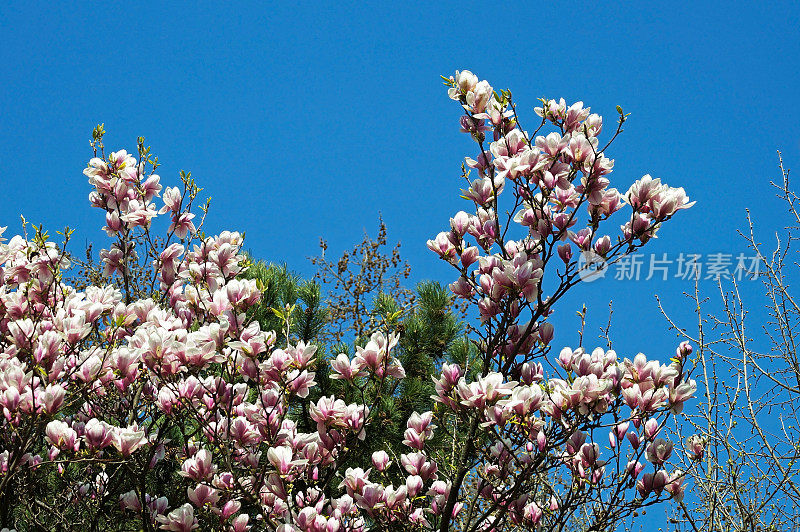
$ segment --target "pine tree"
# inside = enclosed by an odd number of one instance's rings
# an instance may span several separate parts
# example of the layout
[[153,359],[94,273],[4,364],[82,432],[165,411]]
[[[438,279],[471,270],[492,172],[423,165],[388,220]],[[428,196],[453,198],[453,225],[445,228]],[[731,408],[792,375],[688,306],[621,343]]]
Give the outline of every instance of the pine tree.
[[[410,450],[403,443],[406,421],[413,412],[423,413],[437,407],[431,397],[435,392],[431,376],[438,373],[443,363],[457,363],[468,370],[477,351],[466,337],[464,323],[460,320],[448,288],[436,282],[426,281],[418,284],[415,290],[406,289],[399,281],[409,275],[410,269],[399,256],[399,244],[388,255],[381,252],[386,243],[386,230],[382,221],[377,241],[365,234],[365,239],[336,262],[328,262],[324,255],[313,261],[320,271],[312,280],[303,279],[283,265],[270,264],[263,261],[254,261],[243,276],[256,280],[262,293],[261,303],[252,311],[264,330],[276,330],[278,347],[301,341],[317,345],[316,386],[311,401],[332,395],[349,403],[361,401],[362,392],[380,397],[370,414],[379,421],[358,446],[361,455],[383,449],[398,456]],[[330,359],[343,352],[352,357],[356,346],[364,346],[376,330],[400,335],[395,352],[407,374],[396,389],[361,390],[340,380],[330,380]],[[458,426],[437,430],[437,439],[425,448],[432,450],[439,444],[446,447]],[[294,417],[301,430],[313,431],[315,426],[299,403]],[[341,467],[348,466],[346,458]],[[328,246],[322,241],[323,251]]]
[[304,280],[288,269],[286,265],[269,264],[260,260],[255,262],[251,260],[251,264],[242,276],[248,279],[255,279],[262,294],[260,304],[255,307],[251,311],[263,330],[274,330],[277,336],[276,345],[286,345],[289,338],[308,343],[314,341],[328,322],[328,310],[323,304],[321,286],[313,280]]

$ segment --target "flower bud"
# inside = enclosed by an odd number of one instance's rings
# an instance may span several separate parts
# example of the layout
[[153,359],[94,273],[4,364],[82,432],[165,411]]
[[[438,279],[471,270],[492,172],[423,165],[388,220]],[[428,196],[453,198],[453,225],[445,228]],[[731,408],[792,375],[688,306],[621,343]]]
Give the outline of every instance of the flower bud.
[[373,453],[371,459],[374,466],[377,470],[382,472],[388,467],[389,457],[386,451],[380,450]]

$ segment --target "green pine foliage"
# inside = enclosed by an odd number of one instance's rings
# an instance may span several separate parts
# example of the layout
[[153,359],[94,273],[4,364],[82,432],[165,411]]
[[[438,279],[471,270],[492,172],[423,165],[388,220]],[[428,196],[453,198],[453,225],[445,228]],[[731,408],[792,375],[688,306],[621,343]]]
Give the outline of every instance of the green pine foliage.
[[258,287],[262,293],[261,302],[250,311],[260,324],[263,330],[273,330],[277,333],[276,345],[287,345],[287,324],[289,337],[308,343],[313,341],[327,323],[327,310],[323,303],[322,291],[318,283],[302,279],[283,265],[269,264],[262,261],[252,262],[243,275],[247,279],[255,279]]
[[[398,456],[411,450],[403,444],[406,421],[414,411],[421,413],[435,409],[436,404],[431,397],[435,392],[432,376],[437,375],[443,363],[458,363],[463,368],[472,369],[477,350],[466,337],[464,325],[456,315],[448,288],[436,282],[426,281],[416,287],[412,305],[404,307],[402,301],[382,292],[373,295],[369,315],[363,320],[386,332],[399,334],[399,342],[394,351],[405,369],[406,377],[392,388],[388,383],[373,383],[366,388],[330,378],[330,359],[343,352],[352,358],[356,346],[364,346],[369,340],[372,329],[360,337],[330,345],[324,340],[332,337],[325,328],[342,325],[331,323],[322,287],[316,281],[303,279],[284,266],[257,261],[251,264],[244,277],[256,280],[262,293],[261,303],[252,311],[263,330],[275,330],[277,335],[276,345],[280,347],[300,341],[317,345],[316,387],[309,398],[313,401],[332,395],[349,403],[362,401],[364,396],[377,398],[371,412],[372,424],[364,441],[353,442],[353,459],[381,449]],[[315,427],[306,410],[308,401],[296,404],[295,419],[301,431],[314,431]],[[452,431],[459,428],[455,425],[451,427],[441,427],[433,441],[426,445],[426,449],[433,450],[438,446],[452,445]],[[345,456],[340,470],[345,471],[349,461]]]

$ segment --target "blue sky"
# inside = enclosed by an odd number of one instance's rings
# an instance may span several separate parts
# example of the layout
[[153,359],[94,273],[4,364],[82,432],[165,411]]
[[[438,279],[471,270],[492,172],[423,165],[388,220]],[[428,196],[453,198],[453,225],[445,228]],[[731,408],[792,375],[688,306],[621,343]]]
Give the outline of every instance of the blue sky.
[[[87,241],[104,242],[102,214],[87,205],[88,186],[81,171],[89,157],[88,137],[95,123],[106,123],[108,148],[134,148],[137,135],[144,135],[161,161],[162,184],[175,184],[179,169],[190,170],[213,199],[208,231],[226,228],[247,231],[247,246],[259,257],[286,263],[303,274],[313,273],[307,257],[316,254],[319,236],[328,238],[332,252],[339,252],[375,229],[381,211],[393,240],[401,240],[416,280],[431,278],[450,282],[451,271],[425,248],[425,241],[448,227],[448,217],[466,206],[459,196],[459,166],[464,156],[476,156],[472,142],[458,131],[459,107],[447,97],[438,75],[468,68],[498,88],[511,88],[530,126],[538,96],[582,100],[612,123],[617,103],[632,114],[625,132],[608,154],[616,160],[613,185],[623,190],[646,172],[685,189],[697,205],[666,227],[648,250],[655,253],[739,253],[746,250],[736,230],[744,227],[746,207],[763,226],[765,237],[783,223],[768,180],[778,178],[775,150],[781,149],[788,167],[800,163],[800,115],[798,111],[800,10],[793,2],[707,2],[631,3],[625,8],[573,2],[540,6],[518,2],[509,5],[462,1],[412,5],[405,2],[324,4],[317,2],[171,4],[96,4],[0,7],[0,179],[6,190],[0,197],[0,223],[15,234],[20,214],[55,231],[68,224],[78,229],[73,252]],[[681,292],[693,288],[690,281],[617,282],[609,279],[576,289],[556,316],[558,344],[575,343],[577,326],[573,313],[586,301],[593,323],[587,338],[606,320],[608,300],[615,300],[614,345],[626,356],[641,350],[664,359],[674,351],[674,338],[659,315],[653,295],[658,293],[679,321],[694,323]],[[745,296],[758,297],[760,284],[746,285]],[[715,284],[706,281],[701,287],[712,296]]]
[[[54,230],[69,224],[78,229],[75,245],[103,241],[101,215],[87,206],[88,189],[81,171],[89,155],[88,136],[95,123],[106,123],[108,147],[134,148],[136,135],[145,135],[162,162],[163,183],[174,182],[180,169],[190,170],[213,199],[208,228],[246,230],[248,246],[260,257],[283,262],[304,273],[312,273],[306,258],[316,253],[319,236],[329,239],[333,251],[342,250],[373,229],[381,211],[393,238],[401,241],[416,278],[450,279],[452,273],[425,248],[425,241],[447,226],[448,217],[466,205],[458,198],[460,161],[476,152],[468,137],[458,132],[459,108],[447,98],[438,76],[468,67],[497,88],[510,87],[532,125],[532,108],[538,96],[582,100],[612,121],[617,103],[632,114],[625,132],[608,154],[616,159],[615,186],[622,189],[648,172],[675,186],[684,186],[697,205],[663,230],[652,252],[741,252],[744,246],[734,232],[743,226],[746,206],[759,220],[773,221],[776,206],[766,182],[777,176],[775,149],[782,149],[788,165],[799,160],[800,130],[797,103],[800,8],[779,1],[755,10],[743,2],[684,3],[658,7],[514,7],[513,13],[496,12],[486,4],[441,2],[425,7],[399,3],[325,5],[316,3],[242,4],[235,9],[218,5],[61,6],[42,9],[3,7],[0,13],[0,58],[4,67],[0,92],[0,176],[7,190],[0,198],[2,224],[17,228],[19,213]],[[586,301],[604,317],[608,298],[615,299],[618,331],[626,333],[623,317],[630,312],[659,324],[652,294],[656,293],[679,310],[687,282],[601,283],[577,290],[571,305]],[[638,335],[621,334],[620,342],[631,350],[643,349]]]
[[[374,232],[381,211],[393,240],[401,240],[416,279],[451,280],[451,271],[425,248],[425,241],[447,227],[449,216],[467,205],[459,197],[458,167],[464,156],[476,156],[472,142],[458,131],[459,108],[446,95],[438,76],[467,67],[499,88],[510,87],[532,127],[534,101],[541,96],[581,100],[612,122],[617,103],[632,114],[625,132],[608,154],[616,159],[614,185],[623,190],[645,172],[686,189],[697,205],[661,232],[649,250],[656,253],[740,252],[745,249],[735,230],[744,226],[745,208],[772,227],[777,206],[766,183],[777,176],[775,149],[782,149],[788,165],[799,161],[800,133],[797,104],[800,9],[787,2],[758,7],[736,2],[675,3],[656,7],[591,7],[577,3],[555,7],[526,7],[519,3],[508,14],[482,3],[440,2],[424,7],[400,3],[280,3],[271,4],[136,5],[0,8],[0,58],[4,67],[0,92],[0,177],[7,190],[0,198],[0,223],[17,229],[19,213],[54,230],[68,224],[78,229],[74,250],[89,240],[102,244],[102,215],[87,205],[88,187],[81,172],[89,155],[88,136],[95,123],[106,123],[108,148],[134,148],[136,135],[144,135],[162,162],[162,183],[176,183],[178,169],[190,170],[213,200],[208,230],[228,228],[246,231],[248,247],[259,257],[284,262],[304,274],[313,271],[306,257],[316,254],[319,236],[327,237],[334,253],[359,240],[365,229]],[[628,351],[668,349],[674,340],[666,333],[641,336],[641,323],[630,326],[624,316],[633,314],[662,328],[653,297],[658,292],[670,308],[682,314],[682,293],[692,283],[601,281],[577,290],[561,309],[566,320],[585,300],[599,323],[605,319],[608,299],[614,299],[618,345]],[[561,343],[574,341],[572,324]]]

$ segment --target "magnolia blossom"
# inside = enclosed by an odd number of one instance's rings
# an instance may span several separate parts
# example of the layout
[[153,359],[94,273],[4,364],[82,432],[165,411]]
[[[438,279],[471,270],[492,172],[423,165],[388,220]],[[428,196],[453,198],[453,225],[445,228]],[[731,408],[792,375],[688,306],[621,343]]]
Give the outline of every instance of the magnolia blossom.
[[62,449],[72,449],[77,450],[79,446],[79,441],[77,438],[77,432],[63,421],[55,420],[48,423],[46,429],[47,438],[50,443],[56,447]]
[[193,508],[190,504],[186,503],[165,516],[160,515],[155,518],[161,525],[161,529],[177,532],[187,532],[199,528],[199,526],[195,517]]
[[[68,254],[41,234],[0,240],[0,425],[11,445],[0,449],[0,475],[10,487],[30,469],[45,468],[62,478],[72,505],[118,500],[118,511],[109,518],[137,527],[181,531],[203,529],[335,532],[374,529],[450,529],[454,518],[471,531],[511,526],[531,529],[567,520],[589,502],[586,493],[615,492],[613,503],[628,511],[669,497],[682,500],[684,472],[671,466],[673,444],[661,431],[667,414],[679,414],[698,388],[690,375],[691,346],[681,344],[674,359],[665,365],[641,354],[624,356],[610,349],[555,348],[561,340],[550,317],[558,300],[580,280],[578,258],[593,251],[609,261],[648,243],[676,212],[693,206],[685,192],[645,175],[623,194],[611,187],[614,162],[606,153],[602,119],[581,102],[545,99],[536,111],[544,123],[532,133],[522,127],[510,96],[465,69],[447,80],[449,97],[461,105],[459,125],[477,144],[476,152],[465,158],[465,205],[427,245],[456,270],[450,288],[477,316],[464,350],[445,345],[433,379],[435,408],[418,410],[402,421],[400,448],[373,449],[366,445],[380,438],[386,409],[404,382],[406,348],[396,330],[373,330],[351,356],[342,352],[330,360],[330,372],[319,366],[316,347],[289,335],[278,346],[275,332],[262,330],[253,310],[261,295],[258,282],[244,278],[247,264],[240,232],[203,235],[203,218],[190,211],[199,189],[185,173],[182,187],[164,186],[142,152],[141,161],[126,151],[98,152],[83,172],[92,188],[89,198],[113,243],[99,251],[99,266],[85,291],[67,284]],[[696,436],[685,443],[692,460],[703,458],[703,440]],[[327,376],[335,381],[339,397],[318,393],[318,381]],[[174,466],[176,473],[163,494],[163,473]],[[618,230],[608,219],[627,206]],[[656,468],[645,472],[642,455]],[[559,478],[557,485],[542,484],[545,478]]]
[[371,459],[374,466],[378,471],[384,471],[389,463],[389,457],[385,450],[380,450],[374,452]]
[[144,431],[136,430],[136,427],[129,427],[125,429],[117,429],[115,437],[112,442],[115,448],[124,456],[128,456],[147,443]]

